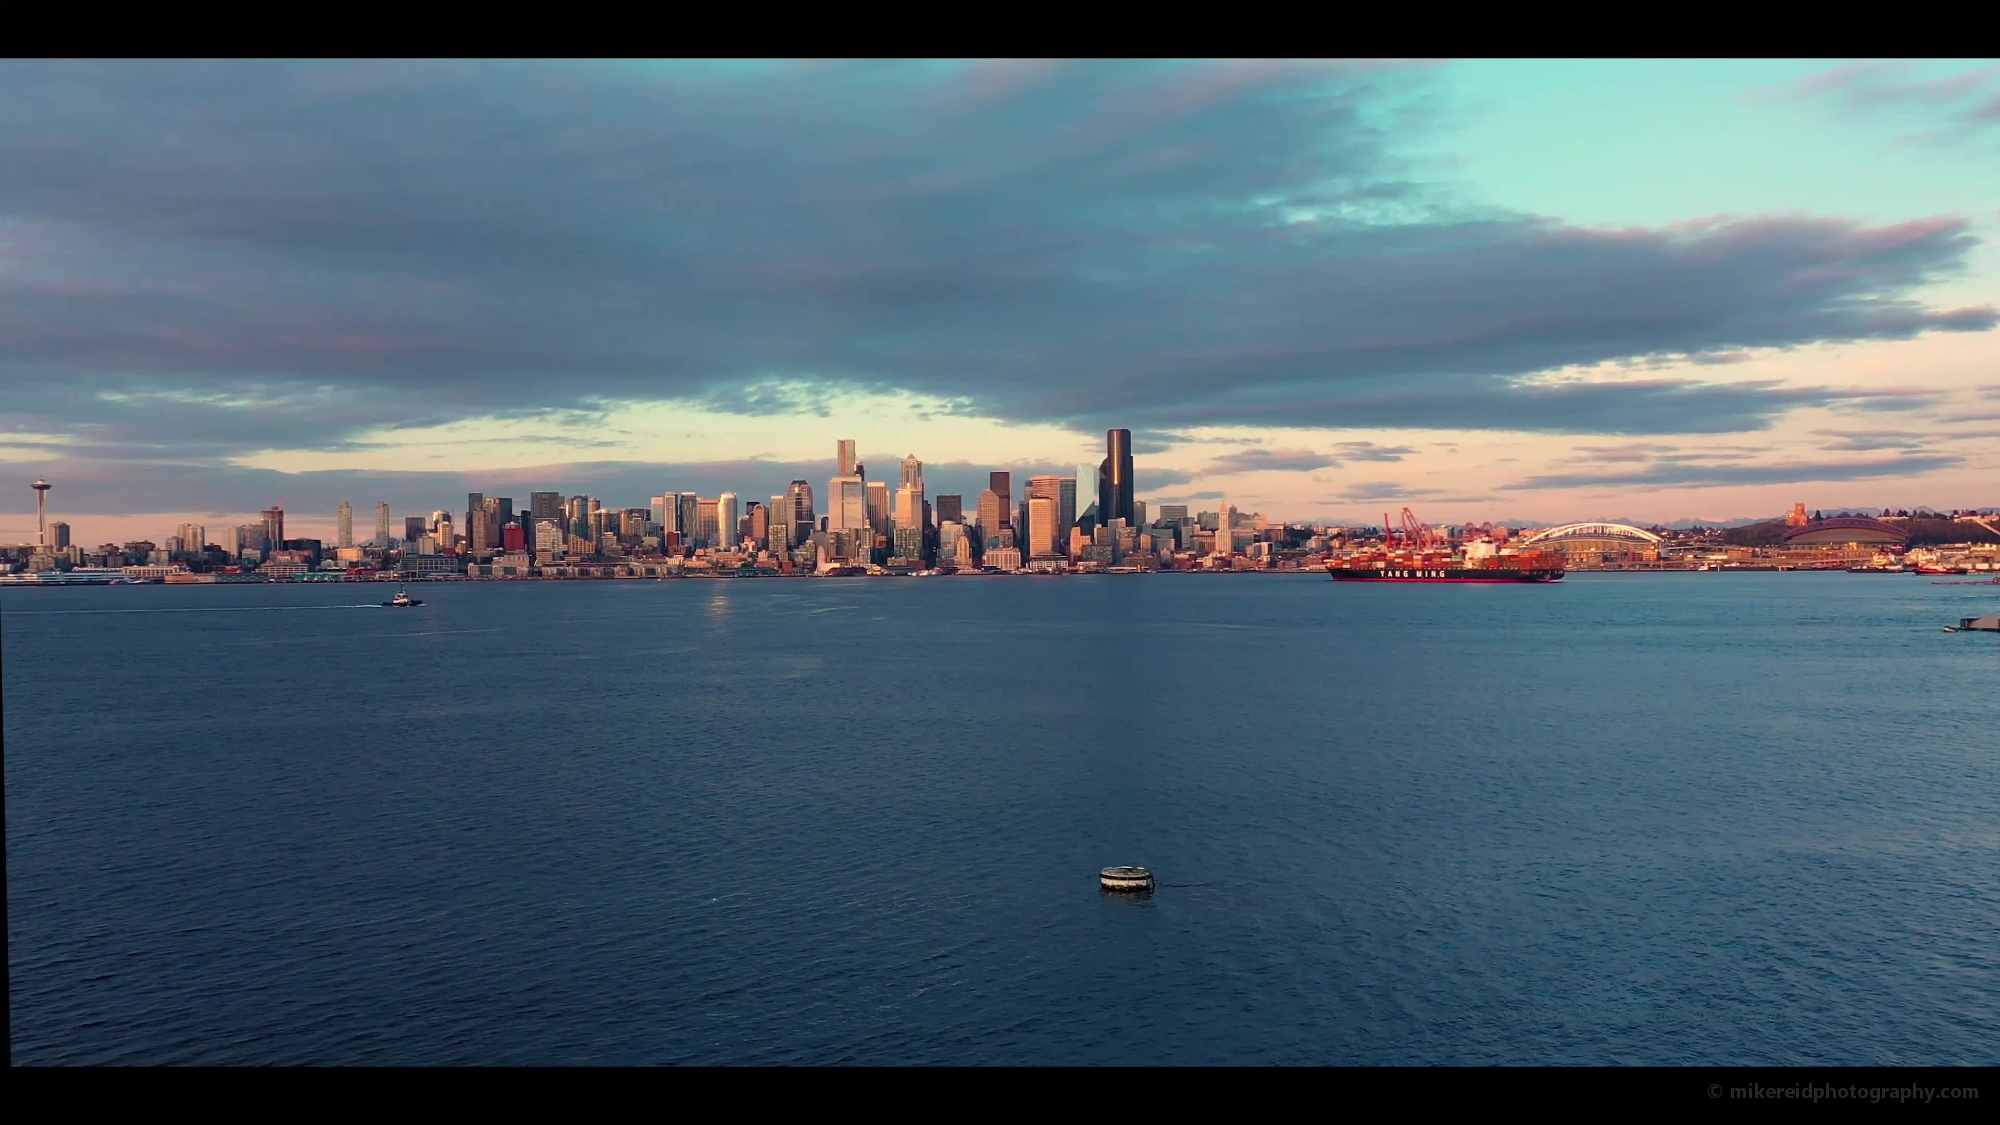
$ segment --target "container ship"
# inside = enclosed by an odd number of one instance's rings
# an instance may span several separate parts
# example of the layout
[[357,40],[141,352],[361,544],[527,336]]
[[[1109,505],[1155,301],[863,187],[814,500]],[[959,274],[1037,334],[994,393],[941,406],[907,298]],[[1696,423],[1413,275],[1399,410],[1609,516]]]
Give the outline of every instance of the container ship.
[[1545,583],[1558,581],[1565,575],[1565,561],[1560,553],[1536,550],[1507,554],[1485,541],[1473,542],[1454,552],[1430,527],[1416,520],[1408,508],[1403,509],[1400,535],[1384,517],[1385,543],[1381,552],[1328,561],[1327,570],[1335,581],[1463,583]]

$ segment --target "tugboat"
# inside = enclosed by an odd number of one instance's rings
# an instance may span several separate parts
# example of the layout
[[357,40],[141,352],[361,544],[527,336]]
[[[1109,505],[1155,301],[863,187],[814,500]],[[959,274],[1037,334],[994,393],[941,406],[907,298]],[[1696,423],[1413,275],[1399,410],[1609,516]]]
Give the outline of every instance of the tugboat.
[[421,606],[423,603],[421,599],[412,599],[405,590],[400,589],[392,600],[381,603],[382,607],[410,607]]

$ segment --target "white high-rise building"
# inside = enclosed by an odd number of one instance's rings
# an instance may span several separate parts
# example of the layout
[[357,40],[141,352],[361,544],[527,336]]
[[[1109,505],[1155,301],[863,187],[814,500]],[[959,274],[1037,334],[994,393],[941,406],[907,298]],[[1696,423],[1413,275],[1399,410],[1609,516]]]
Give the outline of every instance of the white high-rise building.
[[183,542],[183,550],[192,553],[197,553],[203,550],[206,544],[206,534],[203,525],[183,524],[178,527],[177,537]]
[[389,543],[390,511],[389,505],[385,502],[377,502],[376,511],[374,542],[376,546],[386,549]]
[[924,492],[923,465],[913,454],[906,457],[901,464],[901,478],[899,487],[912,489],[920,495]]
[[837,443],[837,476],[844,477],[857,475],[856,442],[852,439],[839,439]]
[[564,530],[558,521],[553,519],[542,519],[535,522],[535,548],[538,554],[546,552],[550,555],[560,555],[564,550],[565,535]]
[[353,546],[352,509],[351,503],[347,501],[341,501],[337,508],[337,546],[344,548]]
[[739,529],[740,515],[738,495],[733,492],[723,492],[719,495],[717,508],[718,546],[732,550],[738,546],[741,538]]

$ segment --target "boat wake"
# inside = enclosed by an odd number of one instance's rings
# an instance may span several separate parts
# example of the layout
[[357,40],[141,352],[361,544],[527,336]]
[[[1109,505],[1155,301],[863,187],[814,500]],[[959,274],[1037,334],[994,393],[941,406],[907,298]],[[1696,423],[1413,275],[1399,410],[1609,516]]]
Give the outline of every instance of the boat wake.
[[273,612],[379,608],[379,603],[358,603],[354,604],[311,606],[240,606],[83,609],[9,611],[8,616],[128,614],[205,613],[234,612]]

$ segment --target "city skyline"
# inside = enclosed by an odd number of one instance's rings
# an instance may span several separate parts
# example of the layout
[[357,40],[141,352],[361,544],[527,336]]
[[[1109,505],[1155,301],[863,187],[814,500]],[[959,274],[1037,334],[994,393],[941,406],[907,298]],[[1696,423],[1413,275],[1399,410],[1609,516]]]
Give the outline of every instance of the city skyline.
[[[748,64],[103,63],[0,63],[0,287],[6,290],[0,461],[55,485],[48,512],[88,543],[242,524],[283,505],[297,530],[334,541],[340,501],[403,515],[457,506],[454,497],[557,487],[631,508],[668,486],[762,503],[800,479],[827,488],[829,434],[847,434],[893,510],[904,456],[922,458],[926,494],[976,502],[990,472],[1010,473],[1016,507],[1034,476],[1077,477],[1079,509],[1094,503],[1105,429],[1131,429],[1135,504],[1235,505],[1289,520],[1363,521],[1408,504],[1432,521],[1743,520],[1811,507],[1993,507],[2000,473],[2000,133],[1995,69],[1971,62],[949,63]],[[36,515],[25,486],[0,496],[0,541],[32,542]],[[728,108],[737,134],[720,134],[693,105]],[[547,199],[589,223],[551,226]]]

